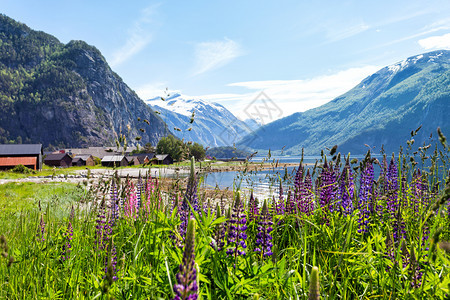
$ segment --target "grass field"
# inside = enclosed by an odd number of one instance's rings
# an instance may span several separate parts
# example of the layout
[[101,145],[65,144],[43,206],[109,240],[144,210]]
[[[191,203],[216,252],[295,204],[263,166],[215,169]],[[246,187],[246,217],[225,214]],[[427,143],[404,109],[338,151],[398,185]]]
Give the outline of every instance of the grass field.
[[0,244],[2,255],[0,259],[0,298],[15,299],[296,299],[448,299],[450,292],[450,260],[449,251],[450,231],[450,193],[448,147],[427,154],[425,149],[418,154],[400,153],[378,161],[369,154],[360,161],[330,153],[330,158],[323,156],[314,169],[298,168],[291,187],[281,180],[280,187],[286,191],[265,199],[243,198],[236,189],[232,205],[220,200],[217,206],[197,195],[198,179],[193,171],[187,185],[163,193],[156,178],[144,178],[134,181],[112,178],[89,188],[68,184],[51,184],[11,183],[1,186]]

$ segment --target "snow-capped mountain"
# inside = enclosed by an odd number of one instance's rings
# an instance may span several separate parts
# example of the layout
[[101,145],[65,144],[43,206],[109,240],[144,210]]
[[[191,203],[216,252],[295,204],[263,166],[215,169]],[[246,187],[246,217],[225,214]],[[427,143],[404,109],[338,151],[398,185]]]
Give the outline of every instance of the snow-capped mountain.
[[416,145],[430,144],[432,138],[436,139],[436,130],[439,126],[443,132],[450,132],[450,120],[448,116],[450,109],[450,50],[439,50],[410,57],[395,64],[383,68],[368,77],[348,92],[321,106],[301,113],[296,113],[263,126],[236,144],[240,147],[246,147],[256,150],[283,150],[286,154],[299,155],[304,148],[306,154],[313,154],[337,144],[341,153],[364,154],[367,150],[366,144],[379,148],[383,145],[387,154],[396,151],[411,137],[410,133],[421,126],[421,130],[413,137]]
[[[191,141],[199,143],[207,147],[230,146],[254,130],[255,124],[250,125],[238,119],[222,105],[197,98],[187,97],[177,93],[164,98],[156,97],[145,101],[153,110],[160,114],[160,116],[168,125],[170,130],[178,137],[187,141]],[[193,122],[191,124],[192,113],[194,112]]]

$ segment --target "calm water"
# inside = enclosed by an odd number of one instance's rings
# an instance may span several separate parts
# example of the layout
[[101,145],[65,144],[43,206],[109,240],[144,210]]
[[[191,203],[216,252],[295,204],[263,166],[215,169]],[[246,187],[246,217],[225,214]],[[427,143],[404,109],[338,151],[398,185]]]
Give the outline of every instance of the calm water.
[[[300,156],[292,157],[273,157],[269,159],[266,157],[256,157],[251,160],[253,162],[259,162],[272,163],[275,167],[277,160],[279,167],[261,171],[244,173],[236,171],[219,172],[204,174],[203,186],[213,188],[218,187],[221,189],[227,189],[239,188],[247,196],[249,195],[251,190],[253,190],[255,196],[261,199],[269,197],[270,199],[274,194],[277,198],[279,194],[279,180],[283,180],[283,185],[284,193],[286,193],[288,187],[293,185],[293,180],[298,167],[299,166],[282,168],[282,164],[287,163],[300,163],[301,158]],[[306,168],[313,168],[315,162],[321,158],[320,156],[304,156],[303,162]],[[365,156],[352,156],[352,158],[362,159]]]
[[[283,188],[285,189],[293,183],[293,179],[298,167],[288,167],[284,168],[279,165],[286,163],[300,163],[301,157],[297,157],[272,157],[268,160],[267,157],[255,157],[250,161],[255,162],[273,163],[274,168],[267,170],[263,170],[256,172],[247,172],[247,173],[235,171],[209,173],[204,175],[203,185],[212,188],[218,187],[221,189],[229,188],[230,190],[234,188],[239,188],[247,197],[251,190],[253,190],[255,196],[261,199],[279,194],[279,179],[283,180]],[[304,164],[314,164],[321,156],[304,156]],[[277,161],[279,166],[275,168]]]

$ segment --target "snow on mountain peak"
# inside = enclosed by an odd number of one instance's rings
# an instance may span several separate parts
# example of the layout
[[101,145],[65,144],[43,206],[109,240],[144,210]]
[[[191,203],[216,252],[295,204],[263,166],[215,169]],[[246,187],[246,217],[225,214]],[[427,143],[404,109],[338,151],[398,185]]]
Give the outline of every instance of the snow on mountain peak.
[[175,93],[166,97],[162,101],[161,97],[157,97],[144,101],[149,105],[154,106],[158,106],[176,113],[186,116],[191,116],[193,109],[196,112],[200,112],[206,110],[208,106],[212,108],[221,112],[226,110],[221,104],[209,102],[200,98],[184,96],[179,93]]
[[412,64],[416,64],[419,60],[423,58],[424,57],[422,54],[414,57],[411,57],[407,59],[401,61],[401,62],[391,65],[387,67],[388,69],[392,74],[393,75],[400,71],[404,70],[404,69]]

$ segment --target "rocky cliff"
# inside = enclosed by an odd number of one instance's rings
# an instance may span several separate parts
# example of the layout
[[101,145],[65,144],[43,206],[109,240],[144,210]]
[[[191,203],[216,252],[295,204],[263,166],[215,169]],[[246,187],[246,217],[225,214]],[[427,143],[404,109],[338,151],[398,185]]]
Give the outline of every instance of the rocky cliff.
[[166,125],[122,80],[117,74],[113,72],[100,52],[96,48],[81,41],[72,41],[67,44],[62,44],[54,37],[45,33],[32,30],[25,25],[0,14],[0,108],[2,112],[0,116],[0,143],[13,142],[41,143],[48,147],[73,147],[113,145],[119,134],[124,134],[130,144],[138,140],[142,145],[149,142],[155,145],[168,131]]

